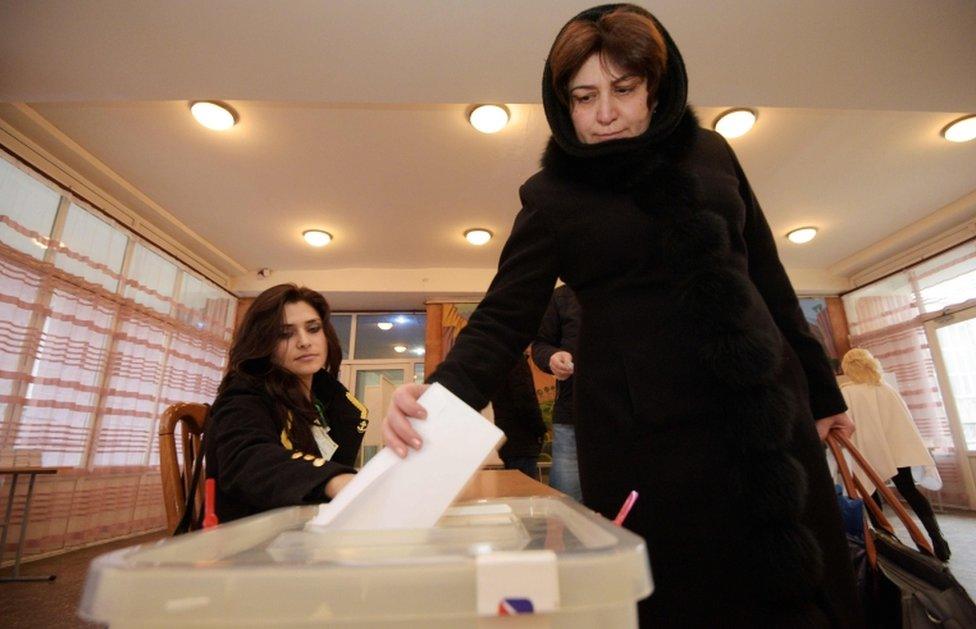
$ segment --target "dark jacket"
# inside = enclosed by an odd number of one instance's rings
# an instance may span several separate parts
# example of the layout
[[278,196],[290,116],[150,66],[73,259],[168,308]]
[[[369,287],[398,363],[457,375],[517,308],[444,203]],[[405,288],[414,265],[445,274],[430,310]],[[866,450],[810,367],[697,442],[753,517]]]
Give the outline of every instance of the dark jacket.
[[530,368],[526,359],[517,360],[514,367],[491,398],[495,424],[505,433],[506,441],[499,450],[499,455],[504,462],[513,457],[539,457],[546,429],[541,413]]
[[[557,276],[573,289],[584,321],[575,376],[578,460],[584,504],[611,519],[632,489],[640,493],[625,525],[645,538],[656,591],[638,606],[643,626],[857,626],[860,620],[847,544],[814,420],[846,409],[823,349],[811,333],[776,251],[775,240],[745,175],[728,143],[715,132],[701,128],[686,102],[687,86],[681,54],[664,30],[669,60],[649,129],[642,136],[587,146],[577,141],[568,111],[552,90],[546,66],[542,97],[553,135],[543,159],[543,168],[519,189],[523,205],[502,252],[496,277],[444,362],[431,376],[477,409],[537,331]],[[596,20],[608,6],[581,13],[581,19]]]
[[[551,356],[558,351],[568,351],[576,361],[578,354],[579,336],[582,324],[579,304],[568,286],[562,285],[554,291],[531,349],[532,358],[537,367],[547,373],[552,373],[549,364]],[[553,423],[574,424],[573,392],[574,376],[556,382],[556,396],[553,409]]]
[[339,447],[330,460],[322,459],[317,449],[313,452],[297,451],[275,421],[272,398],[261,384],[239,377],[234,378],[215,400],[205,435],[207,477],[217,479],[216,510],[220,523],[278,507],[325,502],[324,486],[335,475],[355,472],[354,464],[368,422],[366,409],[337,381],[325,371],[319,371],[313,379],[313,393],[323,404],[330,437]]

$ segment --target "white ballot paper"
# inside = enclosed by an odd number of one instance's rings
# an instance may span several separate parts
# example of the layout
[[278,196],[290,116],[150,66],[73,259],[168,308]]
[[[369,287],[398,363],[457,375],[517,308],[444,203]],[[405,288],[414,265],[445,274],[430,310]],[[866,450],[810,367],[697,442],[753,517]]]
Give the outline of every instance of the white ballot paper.
[[307,523],[306,528],[313,530],[360,530],[425,528],[433,526],[495,447],[505,437],[503,432],[441,385],[434,383],[418,400],[428,413],[425,420],[410,420],[413,427],[421,436],[423,444],[419,451],[410,450],[406,458],[401,460],[390,448],[384,448],[365,465],[356,476],[330,503],[322,504],[316,517]]

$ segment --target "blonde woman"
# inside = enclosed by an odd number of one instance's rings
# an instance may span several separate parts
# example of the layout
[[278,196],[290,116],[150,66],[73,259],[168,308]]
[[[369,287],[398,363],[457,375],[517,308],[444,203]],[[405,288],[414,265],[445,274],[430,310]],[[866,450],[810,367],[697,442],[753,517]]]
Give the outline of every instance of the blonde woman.
[[[942,484],[933,459],[923,441],[906,404],[895,389],[883,381],[881,365],[869,351],[864,349],[852,349],[843,357],[842,370],[851,381],[841,386],[841,391],[848,407],[848,412],[857,428],[852,440],[882,478],[893,479],[895,486],[921,520],[932,541],[935,553],[943,561],[949,560],[950,552],[948,544],[942,535],[929,502],[917,489],[916,482],[929,489],[938,490]],[[859,477],[869,492],[874,486],[860,472]]]

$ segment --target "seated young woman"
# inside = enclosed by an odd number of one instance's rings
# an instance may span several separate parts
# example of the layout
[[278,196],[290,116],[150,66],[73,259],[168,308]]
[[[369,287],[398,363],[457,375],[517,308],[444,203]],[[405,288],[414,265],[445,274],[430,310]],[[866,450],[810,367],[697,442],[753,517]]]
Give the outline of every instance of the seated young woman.
[[355,460],[368,422],[366,409],[336,380],[342,356],[338,337],[330,321],[330,308],[324,297],[311,289],[285,283],[262,291],[248,310],[232,342],[227,373],[220,384],[205,437],[207,477],[216,479],[216,512],[220,523],[282,506],[320,503],[332,499],[353,477]]

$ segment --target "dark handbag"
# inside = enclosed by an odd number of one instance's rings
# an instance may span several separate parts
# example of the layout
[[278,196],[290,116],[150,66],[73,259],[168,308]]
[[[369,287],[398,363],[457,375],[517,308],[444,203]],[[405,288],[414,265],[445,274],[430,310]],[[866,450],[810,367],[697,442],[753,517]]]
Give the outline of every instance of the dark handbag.
[[[864,536],[863,551],[859,552],[859,540],[848,537],[858,578],[858,583],[869,627],[903,627],[912,629],[934,627],[967,628],[976,627],[976,605],[944,564],[933,556],[931,546],[900,502],[850,441],[840,434],[829,433],[827,442],[835,457],[849,497],[860,498],[871,513],[876,526],[871,526],[867,518],[863,519]],[[897,537],[891,524],[857,478],[852,475],[841,451],[841,446],[847,449],[906,527],[919,550],[906,546]],[[859,554],[863,557],[860,572],[857,563]]]

